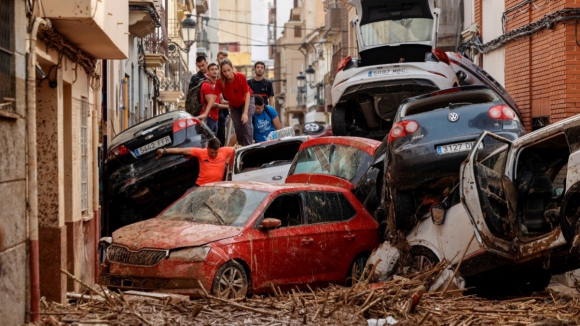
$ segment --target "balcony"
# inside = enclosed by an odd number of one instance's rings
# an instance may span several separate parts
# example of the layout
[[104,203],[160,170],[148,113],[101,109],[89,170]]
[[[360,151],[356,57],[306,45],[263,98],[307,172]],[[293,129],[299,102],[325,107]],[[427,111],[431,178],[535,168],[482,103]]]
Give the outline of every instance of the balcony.
[[129,0],[129,32],[135,37],[142,38],[154,32],[156,27],[160,27],[161,25],[160,15],[157,11],[153,0]]
[[62,35],[70,42],[96,59],[126,59],[128,55],[128,28],[129,6],[127,0],[44,0],[42,3],[46,17],[50,19],[56,29]]
[[325,17],[325,25],[324,27],[326,32],[333,33],[337,33],[341,31],[342,19],[341,21],[342,13],[342,8],[329,8],[326,10]]

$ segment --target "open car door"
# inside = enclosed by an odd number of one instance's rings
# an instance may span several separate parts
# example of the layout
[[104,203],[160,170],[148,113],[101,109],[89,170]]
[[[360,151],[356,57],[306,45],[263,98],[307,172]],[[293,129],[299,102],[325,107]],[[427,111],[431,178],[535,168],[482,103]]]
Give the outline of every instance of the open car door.
[[508,140],[485,131],[477,140],[466,161],[462,164],[460,173],[461,177],[461,199],[471,219],[477,241],[489,251],[513,260],[516,252],[511,243],[516,235],[516,220],[517,192],[510,178],[506,174],[509,155],[513,144]]

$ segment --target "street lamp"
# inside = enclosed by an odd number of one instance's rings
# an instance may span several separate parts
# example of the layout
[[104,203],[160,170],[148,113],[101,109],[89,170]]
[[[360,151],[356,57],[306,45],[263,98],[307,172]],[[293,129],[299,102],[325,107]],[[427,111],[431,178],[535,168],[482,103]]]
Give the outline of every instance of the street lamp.
[[186,14],[186,18],[181,22],[181,34],[185,45],[185,49],[178,44],[169,40],[169,44],[168,47],[169,51],[173,52],[177,48],[183,52],[188,53],[191,47],[195,42],[196,35],[197,31],[197,24],[194,18],[192,18],[192,14]]
[[315,71],[310,64],[306,70],[305,69],[307,81],[310,88],[312,88],[313,83],[314,79]]
[[296,77],[297,81],[297,98],[298,106],[302,106],[304,103],[304,96],[303,96],[306,91],[306,76],[301,72],[298,73],[300,74]]

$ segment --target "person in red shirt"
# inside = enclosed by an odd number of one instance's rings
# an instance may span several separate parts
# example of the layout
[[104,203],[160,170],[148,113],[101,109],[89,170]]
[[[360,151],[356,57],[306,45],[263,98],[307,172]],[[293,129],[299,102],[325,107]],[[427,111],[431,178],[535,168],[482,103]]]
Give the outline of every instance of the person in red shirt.
[[220,141],[216,138],[211,138],[206,149],[198,148],[178,148],[158,149],[156,159],[157,159],[164,155],[186,155],[196,157],[199,162],[199,174],[195,186],[199,186],[213,182],[218,182],[223,180],[226,167],[226,164],[232,162],[235,149],[232,147],[220,147]]
[[233,65],[229,59],[224,59],[220,64],[220,76],[214,89],[214,96],[208,100],[208,106],[212,106],[218,96],[222,93],[228,101],[229,107],[238,143],[242,146],[253,144],[253,126],[251,122],[255,109],[254,99],[252,95],[252,91],[248,85],[246,77],[243,73],[236,73]]
[[208,76],[209,80],[207,83],[203,83],[201,88],[200,95],[200,100],[203,108],[200,115],[196,117],[201,120],[205,119],[206,124],[214,134],[218,134],[218,129],[219,109],[228,109],[228,105],[216,103],[214,103],[212,107],[208,106],[209,99],[213,94],[214,89],[217,79],[219,73],[217,64],[211,62],[208,66]]

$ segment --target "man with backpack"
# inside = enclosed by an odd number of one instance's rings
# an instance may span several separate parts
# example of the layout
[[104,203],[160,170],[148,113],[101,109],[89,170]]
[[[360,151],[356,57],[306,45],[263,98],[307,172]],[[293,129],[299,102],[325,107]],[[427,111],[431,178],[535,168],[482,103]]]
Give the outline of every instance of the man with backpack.
[[198,72],[192,76],[190,80],[188,89],[191,89],[196,86],[202,81],[204,80],[208,80],[207,71],[208,66],[206,57],[203,55],[201,55],[196,58],[196,65],[198,69]]
[[255,105],[255,111],[252,122],[254,129],[253,138],[256,143],[266,141],[268,136],[270,132],[275,131],[281,129],[281,123],[277,113],[275,109],[271,106],[264,104],[264,99],[259,95],[254,95]]
[[273,98],[274,100],[274,93],[273,89],[272,82],[264,77],[265,69],[265,63],[261,61],[257,61],[254,66],[254,71],[255,75],[253,79],[248,79],[248,84],[252,90],[255,95],[260,95],[264,100],[265,105],[274,105]]
[[199,95],[199,99],[201,106],[201,115],[196,117],[201,120],[206,119],[206,124],[214,134],[218,134],[218,129],[219,109],[228,109],[228,105],[222,104],[215,102],[212,108],[208,106],[209,97],[213,95],[213,89],[215,85],[219,73],[217,64],[211,62],[208,66],[208,74],[209,80],[203,83],[200,90]]

